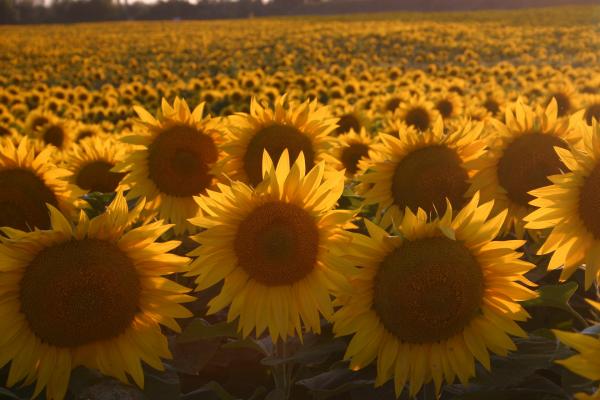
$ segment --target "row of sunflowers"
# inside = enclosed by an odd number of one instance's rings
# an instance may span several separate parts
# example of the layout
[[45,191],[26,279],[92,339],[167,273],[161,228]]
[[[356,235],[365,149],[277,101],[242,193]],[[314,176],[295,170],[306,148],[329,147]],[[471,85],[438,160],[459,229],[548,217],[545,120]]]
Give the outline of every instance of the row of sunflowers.
[[108,393],[122,399],[371,399],[400,398],[599,399],[598,287],[600,271],[600,78],[593,66],[599,56],[587,50],[600,40],[584,17],[596,8],[568,8],[545,11],[553,22],[561,16],[580,24],[567,27],[552,23],[530,26],[514,13],[499,13],[500,23],[482,14],[469,14],[478,24],[441,16],[442,23],[411,15],[403,22],[387,17],[253,21],[233,29],[236,22],[186,23],[135,23],[27,28],[1,28],[0,46],[7,73],[0,78],[0,374],[6,398],[101,399]]

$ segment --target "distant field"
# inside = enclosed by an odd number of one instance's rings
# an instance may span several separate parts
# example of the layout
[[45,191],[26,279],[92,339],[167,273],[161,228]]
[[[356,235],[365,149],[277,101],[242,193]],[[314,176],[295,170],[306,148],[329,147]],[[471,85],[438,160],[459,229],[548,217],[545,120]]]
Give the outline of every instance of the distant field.
[[[475,51],[479,60],[487,65],[508,59],[518,65],[532,61],[537,64],[544,62],[556,63],[555,58],[561,55],[571,64],[584,64],[591,60],[579,59],[598,50],[597,26],[600,7],[563,7],[518,11],[499,11],[464,13],[392,13],[335,17],[297,17],[226,21],[126,23],[30,27],[1,27],[0,58],[9,70],[0,78],[7,84],[17,77],[25,83],[35,81],[30,77],[35,73],[49,74],[53,83],[68,80],[75,84],[92,68],[104,72],[105,77],[91,83],[117,82],[111,79],[113,70],[120,65],[127,66],[125,76],[118,71],[119,83],[126,81],[129,75],[141,73],[145,81],[150,80],[146,72],[151,68],[166,68],[178,77],[189,78],[206,71],[219,72],[228,74],[244,68],[264,67],[273,70],[292,65],[296,70],[306,68],[326,68],[332,64],[346,65],[350,60],[372,60],[375,52],[377,63],[374,67],[389,64],[398,67],[421,67],[430,62],[440,66],[455,61],[458,54],[468,49]],[[583,39],[587,50],[573,59],[567,55],[577,51]],[[83,66],[73,55],[90,57]],[[169,55],[167,60],[153,58],[155,54]],[[137,66],[126,65],[133,58],[141,63]],[[182,68],[186,62],[196,63]],[[70,74],[69,68],[79,69]],[[537,55],[544,50],[547,55]]]

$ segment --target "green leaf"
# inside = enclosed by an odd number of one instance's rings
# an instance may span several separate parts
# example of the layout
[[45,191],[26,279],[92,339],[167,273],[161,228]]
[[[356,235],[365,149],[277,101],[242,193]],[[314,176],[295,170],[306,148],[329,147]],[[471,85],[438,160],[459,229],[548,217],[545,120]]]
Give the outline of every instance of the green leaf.
[[556,340],[542,337],[529,336],[531,337],[522,339],[518,338],[514,340],[517,346],[517,350],[508,354],[506,357],[496,356],[492,356],[492,365],[491,372],[484,370],[479,364],[477,375],[473,383],[481,385],[488,390],[492,388],[506,388],[528,380],[539,370],[549,369],[558,367],[554,364],[554,360],[565,358],[570,354],[568,349],[561,346],[557,346]]
[[89,218],[92,218],[104,212],[108,204],[114,199],[115,195],[114,193],[106,193],[92,192],[94,193],[85,194],[82,198],[86,201],[89,206],[84,209]]
[[76,397],[80,397],[80,394],[85,391],[85,389],[103,380],[103,376],[97,371],[80,366],[74,369],[71,373],[69,384],[69,392]]
[[375,369],[371,368],[355,372],[350,370],[346,363],[346,368],[338,368],[330,370],[309,378],[299,380],[297,384],[304,387],[310,391],[314,399],[320,400],[344,398],[360,400],[385,399],[395,399],[393,384],[389,383],[377,388],[374,385]]
[[342,353],[346,347],[346,343],[341,339],[334,340],[329,340],[310,346],[305,346],[298,349],[293,355],[284,358],[276,357],[267,357],[260,362],[264,365],[271,366],[275,366],[290,362],[304,364],[321,361],[326,358],[335,353]]
[[360,198],[360,196],[355,193],[352,189],[352,188],[347,185],[344,188],[342,195],[344,197],[351,197]]
[[258,386],[260,387],[257,387],[252,395],[252,396],[249,397],[248,400],[260,400],[264,399],[265,393],[267,393],[267,389],[263,386]]
[[180,400],[181,390],[179,376],[170,365],[165,364],[167,370],[163,371],[158,371],[148,368],[145,372],[145,376],[144,395],[150,400]]
[[170,337],[171,351],[173,356],[172,365],[179,372],[191,375],[197,375],[211,360],[219,350],[221,341],[220,339],[199,340],[191,342],[182,343]]
[[[181,400],[194,399],[202,398],[208,400],[214,398],[220,400],[237,400],[237,398],[232,395],[222,386],[218,383],[214,381],[210,381],[204,385],[200,388],[189,393],[187,393],[181,396]],[[210,397],[209,394],[215,395]],[[203,395],[200,398],[199,395]]]
[[489,400],[562,400],[570,398],[566,391],[555,383],[539,375],[535,375],[518,385],[509,388],[497,389],[484,386],[474,385],[470,385],[466,387],[455,385],[451,387],[446,387],[445,392],[450,393],[454,392],[455,396],[450,397],[454,400],[478,400],[482,399]]
[[571,312],[572,310],[569,304],[571,298],[578,288],[578,283],[571,281],[566,283],[557,285],[549,285],[543,286],[538,289],[539,297],[523,302],[524,307],[549,307],[561,309]]
[[188,325],[178,338],[178,343],[188,343],[201,340],[229,337],[239,337],[234,323],[220,322],[213,325],[203,319],[199,318],[190,322]]
[[571,281],[566,283],[557,285],[548,285],[540,287],[538,291],[539,294],[538,298],[529,300],[522,303],[526,307],[546,307],[560,309],[570,313],[572,317],[584,326],[588,325],[586,320],[570,305],[570,298],[574,295],[578,288],[578,283]]
[[1,387],[0,388],[0,398],[15,399],[19,400],[21,398],[8,389]]
[[281,389],[278,388],[273,390],[265,397],[265,400],[286,400],[286,396],[285,392]]
[[234,340],[226,343],[221,346],[222,348],[233,349],[252,349],[264,354],[267,354],[267,349],[258,342],[250,338],[246,338],[241,340]]

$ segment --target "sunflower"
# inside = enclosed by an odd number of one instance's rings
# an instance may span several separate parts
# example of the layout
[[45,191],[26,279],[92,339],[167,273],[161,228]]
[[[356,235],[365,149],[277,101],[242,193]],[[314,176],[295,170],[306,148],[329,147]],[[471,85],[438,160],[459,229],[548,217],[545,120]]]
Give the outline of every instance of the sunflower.
[[463,111],[463,101],[460,95],[456,93],[448,91],[444,91],[437,95],[434,104],[435,104],[435,108],[445,120],[456,117],[462,115]]
[[6,124],[0,124],[0,140],[3,139],[8,139],[13,137],[16,136],[16,132],[10,125]]
[[481,105],[486,111],[489,115],[496,117],[499,115],[501,115],[506,105],[506,101],[505,94],[503,90],[499,88],[495,88],[490,90],[483,95],[481,99]]
[[409,126],[403,121],[398,118],[397,115],[388,115],[383,121],[381,129],[381,133],[393,136],[398,138],[402,135],[414,135],[419,133],[417,129],[413,126]]
[[361,369],[377,358],[377,386],[393,378],[398,396],[408,381],[411,398],[422,386],[433,379],[437,394],[444,381],[452,383],[457,375],[463,385],[475,374],[475,359],[490,370],[490,351],[503,356],[517,348],[507,334],[524,337],[526,333],[514,322],[528,319],[528,313],[516,302],[536,297],[535,293],[521,284],[534,285],[522,275],[535,266],[518,258],[522,255],[516,251],[525,241],[493,241],[502,226],[506,212],[488,219],[492,206],[491,202],[478,206],[478,194],[454,217],[450,202],[443,216],[429,222],[426,212],[420,208],[415,215],[408,207],[397,226],[400,236],[390,237],[382,228],[365,220],[370,236],[353,233],[346,257],[361,269],[351,279],[353,290],[339,296],[336,302],[340,307],[334,315],[334,333],[339,336],[353,334],[345,355],[352,369]]
[[451,77],[449,82],[447,82],[446,87],[447,87],[449,92],[453,92],[458,94],[462,96],[468,91],[467,87],[470,85],[464,79],[455,77]]
[[577,110],[579,107],[578,95],[574,86],[569,82],[553,82],[548,85],[548,95],[545,101],[545,105],[549,105],[553,99],[557,102],[557,113],[558,117],[568,116],[573,110]]
[[530,204],[539,208],[524,218],[527,223],[526,228],[533,229],[553,228],[540,250],[539,254],[553,253],[548,268],[553,270],[562,266],[561,280],[568,279],[580,264],[586,263],[585,283],[587,289],[598,279],[600,272],[600,215],[598,211],[598,201],[600,201],[600,124],[595,121],[591,127],[581,121],[577,130],[584,138],[579,145],[571,147],[571,151],[559,147],[555,148],[560,159],[571,172],[560,175],[549,176],[552,185],[543,187],[530,192],[534,198]]
[[65,111],[70,107],[69,103],[64,100],[63,100],[52,98],[48,99],[44,102],[44,107],[56,115],[63,115]]
[[12,105],[10,109],[10,113],[17,119],[21,120],[25,118],[28,114],[29,113],[29,109],[27,105],[23,103],[16,103]]
[[63,120],[56,117],[51,117],[49,121],[46,123],[37,127],[29,136],[39,140],[47,146],[53,146],[60,150],[67,150],[73,141],[73,133],[72,124],[67,120]]
[[118,162],[124,159],[130,147],[107,136],[108,137],[89,137],[74,145],[65,157],[66,168],[71,172],[70,181],[82,190],[88,193],[93,192],[110,193],[124,188],[120,183],[126,173],[113,172],[112,170]]
[[387,95],[380,99],[380,103],[379,108],[381,114],[387,114],[394,113],[398,108],[403,101],[405,101],[405,96],[398,93],[392,93]]
[[2,101],[2,95],[0,92],[0,117],[8,116],[12,116],[12,112],[11,111]]
[[444,134],[443,120],[439,117],[432,130],[421,134],[411,131],[401,132],[399,138],[388,135],[380,135],[381,145],[376,149],[379,156],[371,162],[371,167],[368,172],[358,178],[368,190],[363,193],[365,205],[378,204],[378,214],[384,212],[382,224],[389,227],[393,220],[398,220],[406,207],[416,212],[418,208],[424,209],[428,215],[444,213],[447,197],[455,208],[460,208],[466,201],[466,194],[469,187],[469,179],[474,173],[469,164],[480,157],[485,150],[485,142],[479,138],[483,129],[483,123],[467,123],[461,128],[449,134]]
[[139,146],[112,170],[115,172],[128,173],[121,183],[132,187],[126,196],[130,199],[142,196],[148,199],[147,208],[158,212],[158,217],[175,224],[174,230],[177,235],[193,228],[186,220],[196,215],[199,209],[193,197],[202,194],[215,183],[215,176],[212,171],[214,165],[220,157],[219,145],[223,139],[215,119],[208,117],[203,117],[204,103],[200,103],[191,113],[186,101],[176,98],[172,107],[163,99],[162,106],[162,117],[157,120],[142,107],[136,106],[135,110],[140,118],[143,129],[135,130],[131,136],[124,136],[121,141]]
[[[486,122],[493,118],[491,113],[484,107],[475,103],[467,103],[467,105],[462,116],[462,119],[466,119],[476,121],[482,121]],[[484,134],[489,133],[489,129],[486,129]]]
[[0,142],[0,227],[9,227],[24,230],[30,230],[34,228],[47,229],[50,225],[50,219],[46,205],[47,204],[57,207],[62,211],[70,214],[74,211],[77,199],[82,193],[74,186],[68,183],[66,179],[71,173],[67,170],[57,167],[52,161],[53,150],[49,148],[36,155],[35,142],[23,137],[16,146],[11,139]]
[[8,385],[36,383],[34,398],[46,387],[47,399],[61,399],[65,396],[71,370],[82,364],[127,383],[129,374],[140,387],[145,382],[140,360],[159,370],[164,369],[159,357],[170,357],[166,337],[161,333],[160,324],[179,331],[175,318],[190,317],[191,313],[179,304],[194,299],[183,294],[189,290],[161,276],[177,272],[185,272],[188,258],[166,253],[179,245],[176,241],[155,243],[156,239],[170,227],[161,221],[129,230],[130,225],[142,208],[142,201],[130,213],[123,195],[119,192],[104,214],[89,220],[83,210],[75,227],[56,208],[50,207],[51,229],[26,233],[12,229],[3,229],[7,237],[0,246],[0,296],[3,300],[0,308],[3,317],[0,321],[0,367],[11,361]]
[[522,219],[532,210],[528,203],[534,198],[529,191],[551,184],[547,177],[558,173],[568,167],[560,159],[554,149],[556,147],[566,148],[577,139],[567,120],[557,118],[557,103],[553,100],[545,110],[541,108],[532,109],[520,100],[506,108],[505,123],[495,120],[489,120],[494,132],[489,138],[490,150],[476,164],[478,171],[474,178],[470,193],[480,191],[483,200],[495,199],[496,213],[507,208],[509,212],[503,231],[507,233],[513,226],[519,238],[524,232]]
[[306,164],[305,168],[309,170],[316,164],[322,160],[335,164],[335,159],[327,154],[333,139],[328,135],[336,129],[336,119],[331,117],[327,108],[319,106],[316,101],[311,102],[307,101],[298,105],[288,102],[286,95],[275,100],[274,109],[264,108],[253,97],[250,107],[250,114],[238,113],[229,117],[229,135],[227,143],[223,147],[224,151],[228,154],[222,166],[222,173],[228,176],[232,179],[256,185],[262,181],[262,165],[263,151],[267,151],[273,160],[278,160],[284,150],[288,149],[291,162],[295,161],[299,153],[303,153]]
[[338,105],[331,105],[335,108],[337,108],[335,115],[339,116],[338,126],[332,133],[335,137],[352,131],[356,132],[360,132],[362,128],[368,130],[370,124],[369,121],[369,117],[367,112],[356,105],[351,105],[342,100]]
[[[555,361],[577,374],[593,381],[600,381],[600,338],[584,334],[553,330],[556,337],[564,344],[576,350],[580,353],[567,359]],[[578,400],[596,400],[600,399],[600,390],[596,390],[594,394],[579,393],[574,396]],[[589,304],[600,313],[600,303],[591,300],[587,300]]]
[[585,105],[584,117],[588,125],[592,125],[592,121],[594,120],[600,121],[600,95],[583,95],[582,98]]
[[74,138],[76,142],[78,142],[86,138],[99,136],[103,132],[100,126],[92,124],[87,124],[79,123],[77,127],[75,128],[74,133]]
[[29,113],[26,119],[25,124],[25,132],[31,135],[35,133],[39,128],[48,123],[55,117],[53,113],[43,108],[37,108]]
[[352,130],[337,137],[332,153],[335,158],[340,161],[341,168],[345,168],[346,176],[350,178],[354,176],[360,171],[365,171],[369,164],[370,154],[374,151],[373,147],[376,142],[363,128],[359,134]]
[[412,96],[405,101],[401,102],[396,113],[399,119],[405,122],[408,126],[412,126],[419,131],[424,132],[432,128],[433,125],[437,118],[440,114],[433,103],[418,96]]
[[229,186],[220,185],[221,192],[209,191],[206,196],[196,198],[204,215],[190,220],[193,224],[206,229],[192,238],[201,245],[188,255],[197,257],[192,264],[190,275],[197,275],[197,290],[202,290],[223,281],[222,290],[209,303],[209,313],[214,314],[229,305],[228,321],[238,320],[238,328],[245,337],[254,330],[257,338],[267,329],[274,342],[298,334],[301,338],[303,330],[320,333],[320,314],[329,319],[333,313],[330,293],[344,286],[347,265],[340,257],[339,244],[345,241],[343,227],[353,215],[346,211],[332,211],[342,193],[344,186],[344,172],[333,172],[324,175],[325,165],[321,161],[306,174],[304,154],[300,152],[290,169],[290,158],[286,149],[275,168],[266,150],[263,159],[265,181],[253,188],[237,180]]

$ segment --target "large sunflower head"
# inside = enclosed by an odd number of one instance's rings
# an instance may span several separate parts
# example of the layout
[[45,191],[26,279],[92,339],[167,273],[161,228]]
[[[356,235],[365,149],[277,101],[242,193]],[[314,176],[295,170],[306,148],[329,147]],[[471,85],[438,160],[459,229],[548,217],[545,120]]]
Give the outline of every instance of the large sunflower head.
[[75,206],[78,202],[77,198],[83,193],[76,187],[68,183],[67,178],[72,174],[68,171],[57,167],[52,160],[53,149],[48,148],[37,154],[35,142],[23,137],[17,146],[10,140],[0,141],[0,227],[9,227],[24,230],[31,230],[35,228],[46,229],[50,228],[50,218],[47,208],[47,204],[58,208],[65,213],[72,214],[75,210]]
[[553,228],[540,250],[540,254],[553,253],[549,265],[549,269],[563,268],[561,276],[562,280],[568,279],[578,267],[585,263],[585,282],[587,289],[600,277],[600,210],[598,206],[600,199],[600,124],[595,121],[591,127],[581,120],[575,130],[584,138],[580,143],[569,150],[562,147],[554,147],[561,161],[570,172],[551,176],[549,180],[552,184],[529,192],[533,199],[529,204],[539,208],[524,218],[527,223],[526,228],[533,229]]
[[224,174],[236,180],[256,185],[262,181],[262,166],[263,152],[267,151],[271,159],[278,160],[285,149],[289,152],[291,162],[295,162],[300,153],[304,153],[305,167],[308,171],[321,160],[326,160],[330,163],[335,163],[335,159],[326,153],[331,145],[332,138],[328,135],[336,129],[336,119],[331,117],[327,108],[319,106],[315,101],[298,104],[288,103],[286,96],[282,96],[275,101],[273,109],[261,106],[255,99],[251,100],[250,113],[239,113],[229,117],[229,132],[227,143],[222,147],[227,154],[222,167]]
[[345,169],[346,176],[351,178],[361,171],[365,171],[369,164],[370,155],[374,150],[374,146],[378,141],[372,138],[364,128],[358,133],[353,130],[347,133],[338,136],[334,145],[332,153],[335,158],[340,161],[340,167]]
[[26,233],[12,229],[4,229],[5,238],[0,245],[0,290],[2,318],[0,322],[0,364],[11,362],[8,385],[36,382],[34,398],[46,387],[48,399],[62,399],[66,391],[71,370],[82,365],[127,382],[129,376],[141,387],[144,382],[141,360],[157,369],[163,369],[160,357],[170,357],[166,338],[161,332],[160,324],[178,331],[179,327],[174,318],[192,315],[179,303],[190,301],[191,297],[183,295],[189,290],[161,276],[186,271],[187,258],[166,253],[178,246],[179,242],[154,243],[156,239],[170,227],[160,222],[129,229],[143,207],[142,203],[129,213],[123,194],[119,193],[103,214],[90,221],[82,211],[75,227],[56,209],[51,207],[50,228]]
[[73,174],[68,178],[71,182],[82,190],[88,193],[94,192],[109,193],[125,188],[120,183],[126,173],[114,172],[112,170],[118,162],[123,160],[131,146],[119,142],[108,136],[100,137],[88,137],[75,144],[65,156],[65,167]]
[[216,119],[203,116],[204,103],[199,104],[192,112],[184,100],[176,98],[172,107],[164,98],[162,104],[162,115],[156,119],[142,107],[135,107],[142,126],[130,135],[122,138],[123,142],[138,146],[126,158],[115,167],[114,171],[128,173],[121,183],[131,186],[127,198],[146,197],[148,201],[147,208],[158,211],[159,217],[175,224],[174,231],[178,234],[193,228],[186,220],[196,215],[199,208],[192,198],[203,193],[214,185],[216,179],[212,169],[220,157],[219,145],[223,139]]
[[519,238],[523,233],[523,217],[531,210],[528,202],[534,198],[529,192],[551,183],[547,177],[566,170],[567,166],[562,162],[554,149],[558,147],[566,148],[577,139],[567,120],[557,118],[557,104],[554,100],[545,110],[539,107],[534,109],[518,101],[507,108],[504,123],[497,120],[490,120],[494,133],[489,137],[490,149],[477,163],[478,171],[473,180],[472,192],[480,191],[483,199],[488,200],[494,199],[497,212],[508,208],[509,212],[504,229],[505,233],[514,227]]
[[378,158],[372,160],[370,169],[358,179],[366,185],[360,186],[368,189],[364,192],[365,204],[378,204],[378,213],[384,212],[382,224],[389,227],[393,219],[397,221],[406,207],[415,212],[421,207],[429,215],[444,213],[447,198],[454,207],[461,207],[466,201],[466,194],[469,187],[469,180],[475,171],[471,168],[471,163],[479,158],[485,150],[485,142],[480,139],[483,123],[468,123],[449,134],[445,134],[442,119],[438,119],[432,130],[422,133],[411,131],[401,132],[399,138],[388,135],[381,135],[381,145],[377,147]]
[[351,279],[352,291],[338,297],[339,308],[334,317],[334,332],[338,335],[353,335],[345,355],[353,369],[359,369],[377,359],[377,386],[393,378],[398,396],[407,382],[411,397],[418,393],[423,384],[433,380],[438,394],[444,381],[452,383],[457,376],[464,385],[475,373],[475,359],[490,370],[489,351],[503,356],[516,348],[508,335],[525,336],[525,332],[514,322],[526,320],[528,314],[517,302],[535,297],[535,293],[521,284],[534,285],[522,275],[535,266],[518,258],[522,255],[514,250],[523,245],[523,241],[493,241],[501,228],[506,212],[488,220],[493,204],[489,203],[478,206],[478,194],[459,212],[454,214],[449,203],[445,215],[430,222],[426,212],[420,208],[415,214],[408,207],[396,227],[401,235],[390,237],[383,229],[365,220],[369,235],[353,234],[346,257],[361,269]]
[[274,342],[296,334],[301,336],[303,331],[320,332],[320,315],[330,319],[333,312],[330,294],[346,284],[347,263],[339,257],[339,246],[345,239],[344,225],[348,224],[352,214],[346,211],[332,211],[343,191],[344,177],[342,172],[325,173],[324,163],[320,162],[306,174],[304,154],[300,152],[290,169],[290,158],[286,149],[275,168],[265,150],[263,162],[264,181],[253,188],[242,182],[234,182],[229,186],[219,185],[220,192],[211,191],[196,200],[205,214],[190,221],[194,224],[206,229],[192,238],[201,245],[189,254],[196,257],[190,273],[197,276],[197,290],[202,290],[223,281],[222,291],[209,302],[209,313],[215,313],[228,306],[228,321],[238,320],[239,330],[247,337],[253,330],[258,338],[266,329]]

